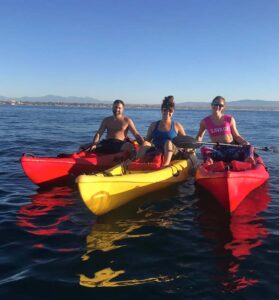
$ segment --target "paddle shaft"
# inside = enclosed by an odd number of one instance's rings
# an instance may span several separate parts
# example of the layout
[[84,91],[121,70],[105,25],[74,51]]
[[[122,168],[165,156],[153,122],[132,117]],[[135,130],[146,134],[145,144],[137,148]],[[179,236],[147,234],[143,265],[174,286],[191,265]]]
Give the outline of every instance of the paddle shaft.
[[[203,145],[208,145],[219,146],[236,147],[241,148],[246,145],[232,144],[221,143],[205,142],[195,142],[196,144]],[[255,147],[254,145],[254,149],[259,150],[265,151],[269,151],[271,150],[267,147]]]
[[[193,137],[189,136],[177,136],[172,140],[174,144],[178,147],[183,148],[198,148],[202,145],[222,146],[229,147],[236,147],[240,148],[246,146],[244,145],[232,144],[222,143],[206,142],[202,142],[196,141]],[[278,151],[277,147],[271,146],[273,147],[260,147],[254,146],[254,149],[259,150],[265,151],[269,151],[273,152],[278,153]]]

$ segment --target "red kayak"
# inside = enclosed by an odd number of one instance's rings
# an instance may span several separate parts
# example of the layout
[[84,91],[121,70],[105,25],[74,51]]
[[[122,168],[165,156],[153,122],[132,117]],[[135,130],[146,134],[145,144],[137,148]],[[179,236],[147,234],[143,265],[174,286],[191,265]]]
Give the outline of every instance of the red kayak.
[[261,157],[256,157],[256,166],[250,163],[238,161],[231,161],[229,164],[222,161],[215,162],[209,166],[203,163],[198,166],[195,176],[196,182],[210,192],[227,211],[232,212],[236,209],[245,197],[252,191],[264,183],[269,177],[269,175]]
[[81,152],[68,155],[63,155],[56,157],[38,157],[24,153],[20,160],[23,169],[28,178],[35,184],[41,186],[55,184],[70,184],[77,176],[85,173],[100,172],[112,167],[129,158],[129,152],[120,152],[113,154],[103,154],[88,152]]

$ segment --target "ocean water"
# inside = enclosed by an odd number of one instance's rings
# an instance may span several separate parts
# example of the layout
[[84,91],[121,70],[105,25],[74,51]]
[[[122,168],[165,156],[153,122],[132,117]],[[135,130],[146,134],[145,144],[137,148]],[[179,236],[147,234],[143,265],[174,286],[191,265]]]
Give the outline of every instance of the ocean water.
[[[0,299],[83,299],[131,299],[278,299],[279,235],[279,153],[260,152],[270,172],[270,180],[246,198],[232,216],[227,215],[209,195],[197,187],[192,178],[186,182],[162,191],[145,196],[109,214],[98,218],[87,210],[75,187],[54,187],[42,190],[31,183],[22,171],[19,160],[22,153],[31,153],[42,156],[55,156],[60,153],[72,153],[82,144],[90,141],[101,120],[111,112],[105,109],[80,108],[0,106],[0,237]],[[279,134],[279,112],[254,112],[230,111],[236,119],[240,133],[256,146],[278,146]],[[175,111],[175,119],[181,122],[189,135],[195,136],[200,121],[209,111]],[[145,136],[149,123],[160,118],[160,112],[156,110],[127,110],[126,114],[132,117],[139,131]]]

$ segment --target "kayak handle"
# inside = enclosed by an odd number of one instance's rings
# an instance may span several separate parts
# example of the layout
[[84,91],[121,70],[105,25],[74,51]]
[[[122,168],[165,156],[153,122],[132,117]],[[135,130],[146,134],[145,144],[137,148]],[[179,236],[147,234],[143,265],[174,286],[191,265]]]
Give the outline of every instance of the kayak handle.
[[[171,166],[171,168],[173,172],[172,176],[173,174],[173,177],[178,177],[180,174],[180,170],[177,169],[177,167]],[[176,173],[174,173],[174,168],[176,171]]]

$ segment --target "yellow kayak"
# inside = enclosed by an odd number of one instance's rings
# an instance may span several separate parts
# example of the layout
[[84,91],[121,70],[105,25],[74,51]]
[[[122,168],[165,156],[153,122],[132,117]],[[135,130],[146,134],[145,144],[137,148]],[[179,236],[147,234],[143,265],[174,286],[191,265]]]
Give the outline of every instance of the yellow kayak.
[[157,170],[135,171],[125,171],[123,165],[119,165],[104,172],[93,175],[81,175],[76,179],[81,197],[88,208],[96,215],[103,215],[127,203],[136,198],[151,192],[165,188],[176,183],[185,181],[192,174],[191,170],[195,167],[196,161],[196,157],[193,153],[188,159],[172,161],[170,166]]

